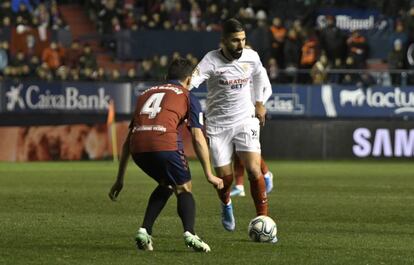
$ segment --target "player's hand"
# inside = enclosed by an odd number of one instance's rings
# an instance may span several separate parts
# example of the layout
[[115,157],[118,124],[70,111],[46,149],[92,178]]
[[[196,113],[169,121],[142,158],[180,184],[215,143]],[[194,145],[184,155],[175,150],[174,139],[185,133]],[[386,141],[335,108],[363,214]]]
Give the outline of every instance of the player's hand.
[[212,184],[217,190],[221,190],[224,186],[223,180],[222,179],[217,177],[213,175],[209,176],[208,177],[208,182]]
[[266,110],[265,106],[261,103],[256,103],[255,108],[255,115],[259,120],[261,126],[264,126],[265,124]]
[[111,188],[109,194],[108,193],[109,198],[113,201],[117,201],[116,200],[123,187],[123,182],[119,181],[116,181]]

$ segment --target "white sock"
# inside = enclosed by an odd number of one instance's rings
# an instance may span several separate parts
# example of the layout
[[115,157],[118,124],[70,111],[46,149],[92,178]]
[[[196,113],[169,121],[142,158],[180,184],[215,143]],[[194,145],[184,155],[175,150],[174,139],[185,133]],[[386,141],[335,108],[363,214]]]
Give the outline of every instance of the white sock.
[[236,188],[240,190],[243,190],[244,192],[244,185],[235,185]]

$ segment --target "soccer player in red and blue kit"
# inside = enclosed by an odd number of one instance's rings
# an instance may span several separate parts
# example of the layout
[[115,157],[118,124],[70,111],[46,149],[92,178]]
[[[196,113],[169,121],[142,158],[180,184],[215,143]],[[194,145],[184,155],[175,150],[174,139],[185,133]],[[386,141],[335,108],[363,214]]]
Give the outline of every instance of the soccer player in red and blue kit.
[[194,148],[203,168],[206,179],[218,189],[223,188],[223,181],[212,174],[207,143],[202,130],[203,118],[200,103],[187,89],[191,81],[191,75],[193,71],[193,67],[190,61],[182,58],[172,61],[167,73],[168,84],[152,87],[146,90],[138,97],[134,116],[131,122],[128,135],[123,147],[117,178],[109,193],[110,199],[115,200],[122,189],[125,170],[130,153],[134,161],[142,170],[159,184],[152,193],[149,199],[142,225],[139,229],[136,236],[137,248],[145,250],[153,250],[152,233],[153,224],[170,197],[174,192],[177,198],[177,211],[182,221],[184,232],[184,241],[187,246],[192,248],[196,251],[209,252],[211,248],[197,236],[194,231],[195,217],[195,202],[191,190],[191,176],[186,158],[184,154],[182,140],[179,128],[187,119],[187,125],[191,131]]

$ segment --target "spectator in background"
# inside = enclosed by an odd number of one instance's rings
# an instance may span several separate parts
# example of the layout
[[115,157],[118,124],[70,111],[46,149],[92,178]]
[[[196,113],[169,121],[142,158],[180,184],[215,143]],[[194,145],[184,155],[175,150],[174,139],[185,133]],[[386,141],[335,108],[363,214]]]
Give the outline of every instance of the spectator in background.
[[[350,85],[355,85],[361,81],[360,75],[354,72],[348,72],[344,74],[343,81],[342,79],[343,84]],[[352,71],[355,70],[356,66],[354,59],[352,56],[348,56],[345,61],[345,69],[348,69]]]
[[124,16],[123,24],[124,24],[126,29],[131,29],[134,24],[136,24],[136,17],[133,11],[134,10],[128,10],[125,17]]
[[[20,3],[17,11],[15,15],[16,19],[20,17],[22,19],[23,23],[27,25],[28,24],[31,22],[31,15],[32,9],[28,10],[28,8],[24,3]],[[16,23],[17,25],[17,22]]]
[[329,71],[328,59],[326,55],[325,54],[321,54],[321,55],[316,63],[312,66],[310,74],[311,74],[312,82],[314,84],[320,85],[326,83],[328,79],[328,69]]
[[203,19],[203,28],[208,31],[217,31],[221,29],[221,19],[219,10],[217,4],[213,3],[211,3],[208,7],[206,12],[205,12],[202,21]]
[[13,58],[12,57],[11,66],[13,69],[13,74],[15,77],[22,78],[27,77],[30,72],[29,64],[23,51],[19,51],[15,54],[17,55]]
[[156,79],[159,80],[165,80],[167,74],[168,66],[168,58],[166,55],[162,55],[159,60],[159,62],[157,65],[156,72],[155,70],[156,75]]
[[59,11],[58,6],[56,1],[52,1],[52,3],[50,7],[50,28],[54,30],[64,28],[67,26],[63,20]]
[[36,76],[36,70],[40,65],[41,61],[40,63],[40,58],[38,56],[34,55],[30,57],[29,62],[30,74],[28,75],[32,76]]
[[409,42],[413,42],[414,40],[414,6],[412,6],[407,13],[405,17],[405,18],[404,22],[406,31],[408,34],[408,40]]
[[108,34],[112,33],[112,26],[111,22],[114,17],[122,17],[122,9],[118,8],[116,0],[108,0],[103,2],[103,6],[101,8],[98,13],[99,25],[98,24],[99,30],[100,32],[104,34]]
[[107,74],[105,70],[105,68],[101,67],[99,67],[97,71],[97,80],[101,81],[105,81],[109,79],[108,78]]
[[6,68],[9,66],[9,46],[7,41],[3,41],[1,42],[0,43],[0,76],[3,76],[4,73]]
[[[330,83],[334,83],[341,84],[343,79],[343,73],[333,72],[328,75],[328,80]],[[341,70],[344,68],[342,62],[343,61],[339,58],[336,58],[332,67],[332,70]]]
[[57,80],[61,81],[65,81],[69,79],[69,68],[66,66],[63,65],[56,69],[55,75]]
[[301,56],[301,47],[302,45],[300,40],[297,35],[297,32],[293,29],[289,29],[288,34],[284,47],[284,55],[286,74],[286,78],[288,82],[296,81],[297,77],[297,73],[296,72],[299,67],[300,60]]
[[[404,69],[404,57],[405,55],[403,51],[403,45],[401,40],[397,38],[394,42],[393,49],[388,55],[388,65],[390,70]],[[391,73],[392,84],[395,85],[401,85],[401,73],[397,73],[393,72],[395,73]]]
[[271,82],[275,82],[278,79],[279,75],[279,70],[277,62],[275,58],[270,58],[267,65],[267,73]]
[[132,67],[128,69],[127,72],[125,79],[125,81],[132,82],[136,81],[137,79],[137,74],[135,68]]
[[92,52],[92,50],[90,44],[85,44],[81,55],[79,59],[79,64],[80,68],[90,68],[95,69],[97,68],[97,64],[96,57]]
[[356,30],[352,32],[350,36],[347,40],[348,52],[348,56],[351,56],[353,59],[355,67],[361,69],[365,69],[366,67],[366,62],[368,55],[368,45],[367,41],[365,37],[361,35],[359,31]]
[[4,21],[2,20],[7,17],[10,19],[13,15],[13,13],[11,7],[11,2],[8,0],[4,1],[3,0],[1,4],[0,2],[0,21]]
[[[314,33],[312,32],[307,33],[309,34],[302,46],[301,51],[300,68],[303,69],[308,70],[312,68],[312,67],[315,63],[319,55],[319,44],[317,39]],[[305,83],[308,83],[310,80],[310,75],[307,73],[302,73],[301,76],[300,80]]]
[[162,29],[161,17],[159,13],[153,13],[149,22],[148,23],[148,28],[152,30],[157,30]]
[[112,69],[111,73],[110,74],[109,80],[112,81],[116,82],[121,81],[121,75],[119,70],[117,69]]
[[71,68],[69,72],[69,80],[74,81],[78,81],[80,80],[80,76],[79,69],[77,68]]
[[50,46],[44,49],[42,53],[42,61],[48,65],[49,69],[53,70],[53,71],[57,69],[61,64],[61,57],[58,50],[58,46],[56,42],[51,42]]
[[65,54],[64,63],[70,68],[72,68],[79,67],[79,63],[82,52],[81,46],[79,40],[75,39],[71,44],[70,48],[68,49],[67,50]]
[[39,26],[48,27],[50,23],[50,15],[48,10],[45,4],[43,3],[42,3],[38,5],[33,14],[33,17],[37,19],[38,23]]
[[[33,7],[30,2],[30,0],[12,0],[11,5],[12,11],[16,13],[17,13],[21,10],[21,6],[22,6],[30,12],[32,12],[33,8]],[[37,0],[36,2],[38,2]]]
[[271,36],[272,36],[271,41],[271,57],[275,58],[278,64],[279,69],[280,68],[284,68],[285,66],[284,55],[284,47],[286,35],[287,31],[285,27],[283,26],[282,21],[279,17],[274,17],[276,18],[273,18],[272,24],[270,28]]
[[37,77],[41,80],[48,81],[52,81],[54,78],[53,73],[48,66],[47,63],[43,63],[36,69]]
[[326,51],[327,57],[330,63],[334,63],[336,59],[343,59],[345,54],[345,41],[344,36],[339,28],[336,27],[335,22],[335,18],[332,16],[327,16],[326,21],[326,27],[321,30],[320,39],[321,44],[321,48]]
[[156,76],[154,72],[153,63],[154,62],[150,59],[144,59],[141,64],[140,72],[138,72],[138,78],[145,80],[151,80],[155,78]]
[[190,16],[189,21],[191,25],[191,29],[196,31],[200,29],[200,24],[202,13],[199,4],[195,1],[191,1],[191,5]]
[[182,9],[182,7],[181,2],[177,1],[174,5],[169,14],[169,19],[171,22],[174,28],[178,28],[183,24],[188,24],[188,17],[189,13]]

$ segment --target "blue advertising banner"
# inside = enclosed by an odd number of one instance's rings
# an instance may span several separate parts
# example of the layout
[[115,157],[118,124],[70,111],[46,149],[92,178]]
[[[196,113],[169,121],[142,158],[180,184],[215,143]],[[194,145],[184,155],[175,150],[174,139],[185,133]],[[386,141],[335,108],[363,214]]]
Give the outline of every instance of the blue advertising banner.
[[106,113],[110,100],[114,101],[116,112],[122,114],[130,113],[131,107],[131,83],[77,82],[40,82],[32,81],[21,83],[5,82],[2,84],[3,87],[2,92],[4,104],[3,111],[11,113],[21,113],[28,112],[35,113],[44,112],[51,113],[68,112],[91,113]]
[[[310,107],[307,102],[308,102],[309,94],[314,86],[306,86],[278,85],[273,87],[273,94],[266,103],[266,106],[269,116],[309,116],[308,110]],[[131,106],[134,108],[137,96],[144,90],[160,83],[150,82],[138,82],[133,84],[133,91],[131,99]],[[197,88],[192,90],[192,93],[198,97],[203,110],[205,110],[206,106],[207,89],[204,83]],[[320,110],[321,115],[326,115],[322,107]]]
[[[338,118],[414,118],[414,86],[404,87],[385,87],[381,86],[363,87],[336,85],[286,85],[272,85],[273,92],[266,105],[269,116],[274,117]],[[5,113],[78,113],[102,114],[107,112],[109,101],[114,99],[116,114],[129,114],[133,112],[137,98],[142,91],[152,86],[159,84],[159,82],[112,83],[98,82],[33,82],[15,83],[6,81],[0,83],[0,111]],[[201,106],[205,109],[207,92],[207,88],[203,85],[191,91],[200,99]]]
[[[375,118],[380,117],[384,118],[397,117],[414,117],[414,87],[411,86],[402,88],[398,87],[388,87],[376,86],[364,88],[359,88],[352,86],[328,85],[321,86],[321,99],[326,113],[326,117],[354,117]],[[313,104],[317,104],[317,102],[313,102]]]
[[371,30],[377,28],[381,28],[382,25],[379,23],[379,19],[380,13],[375,10],[367,10],[340,8],[323,8],[318,10],[316,18],[316,26],[320,28],[324,28],[327,24],[326,19],[327,16],[333,16],[336,22],[336,26],[340,29],[345,31],[364,30]]
[[309,116],[309,107],[308,102],[309,94],[312,90],[307,86],[278,85],[280,86],[272,86],[273,94],[266,103],[266,108],[270,116]]

